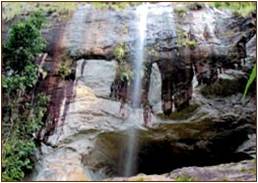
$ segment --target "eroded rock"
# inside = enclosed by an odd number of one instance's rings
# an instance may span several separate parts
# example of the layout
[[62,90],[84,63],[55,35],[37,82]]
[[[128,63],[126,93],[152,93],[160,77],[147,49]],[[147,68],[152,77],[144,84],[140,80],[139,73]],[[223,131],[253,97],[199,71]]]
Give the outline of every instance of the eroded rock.
[[41,160],[41,166],[37,166],[40,167],[39,173],[37,175],[34,179],[36,181],[89,181],[90,179],[86,174],[81,162],[81,158],[79,154],[75,153],[73,150],[69,149],[61,149],[49,154]]
[[[149,9],[154,9],[148,21],[148,30],[146,40],[146,59],[145,63],[150,72],[144,75],[151,79],[145,83],[143,88],[145,96],[155,108],[151,122],[149,127],[143,127],[142,109],[132,110],[129,104],[125,106],[126,115],[122,116],[120,110],[122,105],[113,99],[109,98],[112,83],[115,79],[117,65],[115,61],[108,61],[114,58],[113,49],[117,44],[125,42],[133,52],[135,42],[136,20],[134,9],[130,8],[120,12],[109,10],[97,10],[90,6],[80,9],[67,26],[70,26],[69,31],[64,33],[65,37],[62,45],[74,59],[83,58],[77,62],[76,79],[73,83],[73,97],[69,100],[63,101],[59,123],[56,127],[54,132],[48,139],[47,144],[53,147],[52,152],[42,151],[41,158],[38,163],[36,180],[96,180],[121,175],[121,166],[124,162],[123,148],[127,146],[126,135],[131,128],[135,128],[139,132],[138,140],[139,144],[138,165],[139,172],[143,172],[153,174],[170,172],[174,169],[181,168],[170,174],[155,176],[143,176],[142,180],[175,180],[185,172],[202,181],[224,180],[225,176],[222,171],[227,171],[226,179],[233,180],[254,180],[254,175],[249,172],[253,167],[251,161],[241,161],[245,159],[253,158],[255,147],[250,137],[254,135],[256,118],[255,111],[256,105],[247,99],[241,103],[242,95],[234,93],[222,98],[216,95],[212,98],[205,98],[199,91],[199,87],[192,89],[192,82],[195,72],[197,79],[200,83],[211,84],[219,78],[228,77],[233,80],[242,74],[235,73],[220,75],[216,69],[220,67],[231,68],[242,59],[244,54],[241,33],[251,31],[245,26],[239,25],[231,15],[204,7],[198,10],[190,11],[184,17],[180,17],[171,11],[173,9],[171,3],[151,4]],[[178,45],[177,27],[181,28],[181,32],[189,34],[182,39],[196,41],[196,45]],[[247,44],[250,51],[246,54],[253,57],[254,37]],[[229,29],[234,31],[229,39],[222,31],[229,33]],[[161,105],[168,116],[160,115]],[[189,105],[195,107],[188,111],[182,110]],[[134,177],[128,179],[120,178],[111,180],[135,180]],[[248,171],[239,171],[246,166]],[[130,63],[130,53],[126,62]],[[78,22],[82,25],[78,30]],[[239,163],[227,164],[234,161]],[[192,167],[181,169],[186,166]],[[226,15],[226,19],[221,19]],[[203,167],[193,167],[197,165]],[[211,167],[207,165],[216,165]]]
[[247,161],[242,161],[238,163],[220,164],[222,165],[203,167],[188,167],[180,169],[175,170],[170,173],[159,175],[150,175],[140,174],[136,176],[127,178],[119,178],[105,179],[108,181],[183,181],[187,182],[188,181],[256,181],[256,173],[255,161],[251,160]]
[[[248,111],[244,111],[242,104],[233,98],[227,98],[227,100],[215,99],[213,101],[202,98],[200,101],[202,105],[196,108],[183,118],[176,119],[172,119],[160,117],[156,117],[151,128],[146,129],[136,128],[137,140],[138,142],[136,166],[139,173],[154,174],[156,173],[161,174],[177,168],[192,166],[199,166],[216,165],[231,162],[236,162],[247,159],[253,159],[254,144],[249,142],[249,138],[255,134],[255,126],[254,122],[256,117],[253,114],[252,104],[250,103],[244,107]],[[96,174],[102,172],[104,177],[107,176],[115,177],[124,175],[121,163],[126,163],[122,161],[126,155],[125,153],[127,136],[131,128],[120,131],[116,131],[100,133],[96,138],[94,147],[88,157],[89,160],[87,166],[93,169]]]
[[84,81],[85,85],[93,89],[94,92],[96,96],[108,98],[110,94],[110,87],[115,78],[116,69],[116,65],[117,65],[115,61],[109,62],[105,60],[79,60],[81,61],[77,61],[78,66],[77,67],[77,75],[76,73],[77,80]]

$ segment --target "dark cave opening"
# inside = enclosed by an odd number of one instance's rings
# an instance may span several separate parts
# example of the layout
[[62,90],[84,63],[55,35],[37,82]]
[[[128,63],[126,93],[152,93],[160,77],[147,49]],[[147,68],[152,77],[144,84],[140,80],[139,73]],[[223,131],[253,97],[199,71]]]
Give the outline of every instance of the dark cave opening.
[[[247,138],[247,134],[245,130],[236,131],[224,132],[224,134],[213,138],[208,140],[200,139],[183,139],[175,141],[168,140],[152,140],[148,142],[144,142],[138,145],[138,150],[135,155],[136,155],[135,172],[131,175],[135,175],[139,173],[143,173],[148,175],[153,174],[162,174],[170,172],[178,168],[193,166],[200,166],[198,167],[217,165],[227,163],[238,162],[243,160],[252,159],[251,155],[241,152],[237,152],[236,150]],[[123,176],[121,173],[119,176]]]
[[229,151],[226,147],[224,152],[223,150],[213,152],[209,152],[209,150],[195,149],[189,150],[184,150],[177,147],[173,147],[169,142],[152,142],[141,147],[137,157],[137,169],[135,174],[141,173],[148,174],[161,174],[170,172],[175,169],[184,167],[193,166],[208,166],[221,164],[225,163],[238,162],[246,159],[250,159],[252,158],[243,153],[236,153]]
[[158,174],[167,173],[175,169],[190,166],[208,166],[241,161],[241,160],[252,159],[250,155],[240,152],[235,151],[247,138],[247,131],[243,129],[241,130],[237,130],[229,131],[225,130],[224,133],[211,139],[183,139],[176,141],[165,140],[163,141],[152,141],[141,145],[138,152],[137,161],[137,173],[154,174]]
[[[168,173],[176,169],[185,167],[196,166],[202,167],[237,162],[244,160],[253,159],[251,155],[245,152],[241,152],[237,151],[238,147],[246,141],[250,132],[247,127],[233,130],[224,128],[224,130],[212,137],[208,137],[196,136],[196,137],[176,139],[172,138],[154,138],[154,136],[150,136],[151,138],[140,134],[139,137],[136,151],[134,154],[134,170],[130,176],[133,176],[142,173],[149,175],[154,174],[161,174]],[[118,133],[107,133],[100,136],[97,145],[96,153],[92,159],[98,160],[97,164],[100,169],[95,169],[96,171],[100,170],[105,173],[104,177],[125,177],[124,171],[126,156],[128,156],[126,149],[128,145],[126,142],[127,137]]]

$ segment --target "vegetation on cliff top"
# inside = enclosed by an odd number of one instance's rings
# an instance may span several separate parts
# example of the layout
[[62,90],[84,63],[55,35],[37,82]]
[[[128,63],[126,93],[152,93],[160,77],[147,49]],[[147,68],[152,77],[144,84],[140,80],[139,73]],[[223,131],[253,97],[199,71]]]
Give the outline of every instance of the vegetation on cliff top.
[[97,9],[111,9],[117,11],[119,11],[127,8],[131,6],[135,6],[143,2],[92,2],[93,6]]
[[226,9],[230,10],[235,14],[241,15],[242,16],[246,16],[253,11],[256,11],[256,2],[211,2],[210,5],[215,7],[219,9],[225,10]]
[[76,2],[29,2],[31,3],[25,2],[3,2],[2,4],[3,16],[3,20],[7,21],[11,20],[17,16],[24,15],[26,15],[32,12],[39,11],[41,10],[48,13],[49,14],[56,12],[60,15],[67,14],[74,9],[80,4]]

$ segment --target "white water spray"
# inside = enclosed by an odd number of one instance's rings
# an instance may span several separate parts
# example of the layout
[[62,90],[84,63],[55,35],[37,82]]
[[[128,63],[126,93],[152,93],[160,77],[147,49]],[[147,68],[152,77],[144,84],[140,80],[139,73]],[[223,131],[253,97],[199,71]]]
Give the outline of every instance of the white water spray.
[[[136,112],[136,108],[140,106],[141,102],[142,80],[142,70],[144,59],[144,51],[146,32],[147,26],[148,4],[144,4],[139,6],[138,6],[136,10],[136,14],[139,21],[137,26],[138,28],[137,32],[138,32],[136,45],[135,54],[133,61],[134,75],[133,87],[132,96],[132,101],[133,113],[129,115],[136,115],[135,110]],[[130,176],[134,174],[136,170],[136,166],[137,162],[136,160],[138,147],[137,149],[137,145],[138,143],[137,140],[137,130],[133,128],[132,129],[128,131],[128,141],[126,151],[126,156],[124,170],[124,176]],[[131,123],[135,123],[136,122],[130,121]]]
[[132,98],[133,108],[135,108],[139,106],[140,105],[141,89],[142,85],[142,75],[141,77],[143,63],[144,61],[144,47],[146,34],[147,24],[147,18],[148,8],[147,4],[142,4],[144,5],[139,6],[136,11],[137,17],[139,18],[138,25],[138,40],[136,44],[135,58],[133,59],[134,71],[134,78],[133,89]]

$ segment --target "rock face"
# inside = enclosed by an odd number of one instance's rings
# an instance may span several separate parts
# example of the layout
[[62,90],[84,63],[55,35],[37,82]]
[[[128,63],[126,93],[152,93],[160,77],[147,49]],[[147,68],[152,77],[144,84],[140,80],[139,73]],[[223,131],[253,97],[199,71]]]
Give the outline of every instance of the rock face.
[[37,180],[40,181],[54,181],[52,180],[61,181],[89,181],[90,179],[86,176],[85,171],[83,167],[81,162],[80,157],[77,153],[73,152],[73,150],[69,149],[61,149],[58,151],[54,152],[49,155],[47,159],[44,159],[42,163],[43,165],[42,169],[43,169],[37,176]]
[[158,67],[157,64],[153,64],[152,67],[152,69],[150,77],[150,81],[148,95],[148,99],[150,103],[153,107],[153,109],[156,113],[161,112],[162,112],[161,105],[161,75]]
[[[188,11],[183,15],[180,14],[178,9],[182,8],[183,4],[173,3],[160,3],[158,4],[148,4],[148,11],[146,45],[145,53],[146,61],[146,67],[151,67],[152,63],[157,63],[161,74],[162,86],[162,107],[164,112],[169,115],[174,110],[180,110],[189,104],[189,102],[192,97],[192,80],[195,72],[199,84],[210,84],[215,82],[218,77],[218,69],[239,67],[244,58],[250,59],[254,57],[250,55],[251,50],[249,45],[254,41],[254,37],[256,33],[255,26],[255,18],[251,16],[246,19],[235,17],[228,13],[219,11],[205,6],[197,10]],[[115,57],[114,52],[115,46],[124,42],[129,48],[129,53],[134,52],[137,38],[137,17],[135,13],[135,8],[131,7],[123,11],[114,11],[106,9],[102,10],[95,9],[90,5],[86,5],[79,8],[68,23],[64,35],[64,48],[68,49],[69,53],[75,58],[103,58],[109,60]],[[133,57],[129,54],[127,60],[130,63]],[[148,90],[149,87],[148,82],[144,89]]]
[[256,171],[255,162],[253,161],[242,161],[238,163],[236,163],[222,164],[217,166],[201,167],[188,167],[180,169],[175,170],[169,173],[160,175],[150,175],[140,174],[136,176],[128,178],[119,178],[107,179],[107,181],[186,181],[218,181],[218,177],[221,177],[220,181],[256,181]]
[[[231,89],[235,92],[228,91],[227,95],[218,95],[218,84],[220,93],[230,90],[222,84],[227,79],[226,83],[232,83],[246,77],[245,70],[236,70],[234,65],[242,62],[245,56],[247,70],[251,68],[255,54],[256,49],[252,18],[238,19],[230,14],[206,7],[196,10],[188,10],[184,16],[179,15],[177,8],[184,6],[179,3],[154,3],[149,5],[149,10],[145,51],[145,63],[142,100],[148,100],[153,107],[149,127],[143,127],[142,108],[132,110],[130,106],[130,100],[123,108],[119,101],[110,97],[112,84],[115,80],[117,75],[117,69],[121,66],[114,54],[114,48],[121,43],[125,43],[129,48],[126,54],[126,61],[130,65],[137,37],[134,36],[137,29],[135,7],[130,7],[122,11],[93,8],[90,4],[79,8],[65,26],[61,47],[68,52],[76,64],[76,73],[75,80],[71,82],[71,97],[63,97],[56,127],[39,150],[37,164],[33,180],[46,180],[51,181],[64,180],[102,180],[109,177],[121,177],[122,173],[128,134],[133,127],[138,133],[137,173],[156,174],[160,175],[147,175],[128,178],[117,178],[107,180],[174,180],[188,178],[200,181],[249,180],[255,180],[254,161],[249,159],[254,158],[256,147],[254,142],[256,129],[256,104],[248,97],[242,101],[241,89]],[[200,85],[196,89],[192,86],[194,75]],[[222,74],[217,71],[221,68],[231,68]],[[223,35],[233,30],[229,36]]]
[[[161,174],[169,171],[173,169],[189,166],[203,166],[220,164],[230,162],[235,162],[252,158],[251,140],[248,134],[255,134],[255,117],[252,104],[245,105],[246,112],[243,111],[243,106],[233,97],[229,98],[225,101],[218,99],[212,101],[206,100],[200,96],[195,96],[195,104],[202,103],[202,105],[196,108],[185,110],[182,114],[175,113],[170,117],[160,116],[156,116],[151,128],[147,129],[137,129],[138,144],[137,167],[137,172],[149,174]],[[103,133],[98,136],[96,141],[95,148],[88,159],[94,160],[94,163],[89,161],[89,166],[96,167],[102,167],[99,171],[105,171],[110,176],[122,176],[119,162],[119,158],[126,156],[123,152],[128,134],[127,130],[115,131]]]
[[64,47],[67,48],[71,55],[77,59],[83,57],[90,58],[94,58],[98,57],[101,58],[110,59],[114,57],[113,50],[116,45],[121,42],[129,41],[134,38],[128,36],[128,30],[131,25],[131,21],[135,21],[135,16],[132,10],[125,11],[119,12],[110,10],[102,9],[96,9],[90,5],[86,5],[79,8],[74,14],[70,21],[68,22],[67,27],[65,34],[65,40]]
[[115,61],[111,62],[108,62],[104,60],[79,60],[81,61],[77,61],[78,66],[77,67],[77,75],[76,73],[77,80],[83,81],[85,85],[93,89],[94,92],[96,96],[105,97],[109,97],[110,93],[110,87],[115,78],[116,67],[116,63]]

